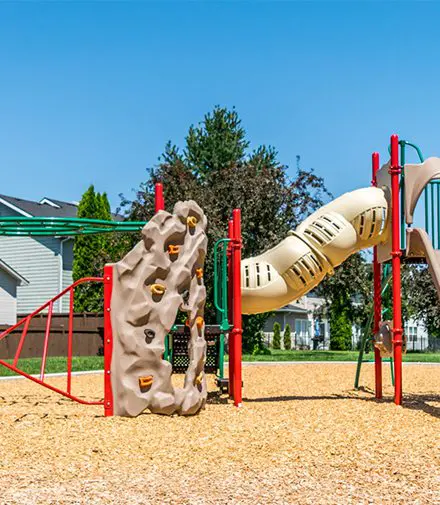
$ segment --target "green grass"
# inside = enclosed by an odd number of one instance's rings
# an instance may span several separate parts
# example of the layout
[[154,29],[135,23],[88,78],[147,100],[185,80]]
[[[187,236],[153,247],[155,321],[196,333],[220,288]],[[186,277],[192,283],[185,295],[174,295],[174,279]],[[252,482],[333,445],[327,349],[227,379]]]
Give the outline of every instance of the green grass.
[[[358,353],[354,351],[294,351],[272,350],[272,355],[262,356],[243,355],[243,361],[261,362],[282,361],[357,361]],[[103,356],[92,356],[90,357],[74,357],[72,364],[72,371],[84,371],[103,370]],[[46,373],[55,373],[66,372],[67,366],[66,357],[48,357],[46,364]],[[408,362],[440,362],[440,353],[419,353],[407,353],[403,359]],[[39,374],[40,371],[41,359],[37,358],[29,358],[19,360],[19,368],[29,374]],[[0,376],[11,376],[15,373],[4,367],[0,366]],[[365,359],[372,359],[374,354],[370,353],[365,355]],[[13,360],[7,360],[10,364]]]
[[[102,370],[104,366],[103,357],[101,356],[93,356],[89,357],[73,357],[72,364],[72,371],[79,371]],[[67,368],[67,359],[64,357],[47,357],[45,373],[59,373],[66,372]],[[25,358],[20,360],[19,359],[18,368],[31,375],[40,373],[41,359],[39,358]],[[16,374],[5,367],[0,366],[0,376],[11,376]],[[6,360],[7,362],[12,364],[12,360]]]
[[[261,362],[262,361],[337,361],[358,361],[358,351],[293,351],[275,350],[271,349],[271,355],[261,355],[256,356],[250,355],[243,355],[243,361]],[[408,353],[403,357],[403,361],[412,362],[440,362],[440,353]],[[364,359],[374,359],[373,353],[364,354]]]

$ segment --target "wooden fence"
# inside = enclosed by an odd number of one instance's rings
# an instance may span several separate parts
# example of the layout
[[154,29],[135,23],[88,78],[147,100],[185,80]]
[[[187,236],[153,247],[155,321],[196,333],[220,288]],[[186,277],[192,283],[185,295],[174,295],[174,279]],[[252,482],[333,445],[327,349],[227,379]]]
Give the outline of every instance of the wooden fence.
[[[103,349],[103,314],[80,313],[74,314],[73,351],[73,356],[91,356],[102,355]],[[41,357],[47,321],[47,314],[41,313],[31,320],[20,358]],[[52,317],[48,351],[48,356],[67,356],[68,314],[53,314]],[[0,342],[0,359],[10,359],[14,357],[23,328],[23,324]],[[6,330],[9,326],[0,325],[0,332]],[[17,320],[27,316],[27,314],[18,314]]]

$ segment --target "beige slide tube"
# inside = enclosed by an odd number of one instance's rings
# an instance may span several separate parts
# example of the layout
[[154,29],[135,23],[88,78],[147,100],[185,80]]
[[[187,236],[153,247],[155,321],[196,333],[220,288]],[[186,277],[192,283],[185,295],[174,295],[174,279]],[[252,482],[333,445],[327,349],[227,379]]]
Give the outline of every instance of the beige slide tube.
[[313,213],[283,240],[278,245],[258,256],[243,260],[241,272],[242,298],[243,314],[262,313],[280,308],[304,295],[318,285],[326,275],[332,275],[334,267],[339,265],[355,252],[385,242],[389,236],[390,213],[389,194],[387,189],[371,187],[356,190],[343,195]]

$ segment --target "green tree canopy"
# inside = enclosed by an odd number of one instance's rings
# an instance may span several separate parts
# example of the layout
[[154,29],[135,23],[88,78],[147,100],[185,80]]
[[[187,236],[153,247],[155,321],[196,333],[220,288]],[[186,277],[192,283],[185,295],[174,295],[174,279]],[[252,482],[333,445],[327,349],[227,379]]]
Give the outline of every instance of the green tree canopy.
[[[320,285],[316,288],[315,292],[326,300],[322,310],[327,313],[330,323],[330,343],[332,349],[344,350],[351,348],[351,341],[352,325],[363,326],[366,322],[369,311],[372,307],[372,294],[373,286],[371,264],[366,261],[365,256],[361,253],[355,253],[342,264],[335,269],[334,275],[326,277]],[[336,334],[341,330],[341,335]]]
[[404,319],[411,317],[423,324],[427,331],[429,336],[429,346],[433,349],[438,349],[440,338],[440,305],[437,291],[433,283],[428,267],[425,265],[406,265],[402,270],[402,295],[403,303],[402,310]]
[[[74,240],[73,257],[73,279],[75,281],[84,277],[102,276],[102,271],[104,264],[104,260],[108,255],[108,251],[110,242],[108,234],[100,235],[82,235],[76,236]],[[111,220],[112,217],[110,209],[110,205],[106,193],[101,194],[95,192],[94,186],[91,184],[82,197],[78,207],[77,217],[82,218],[89,218],[107,220]],[[102,286],[99,284],[82,284],[76,289],[74,307],[75,312],[98,312],[102,310],[103,297]]]
[[[196,126],[190,126],[182,152],[174,143],[168,142],[157,166],[149,170],[146,182],[142,183],[133,200],[123,199],[122,204],[131,220],[148,220],[154,212],[154,184],[158,181],[163,182],[166,210],[170,211],[178,200],[194,199],[205,211],[209,223],[207,232],[210,245],[205,265],[205,278],[208,292],[207,307],[207,320],[216,320],[212,306],[212,292],[213,246],[217,239],[227,236],[228,221],[234,208],[242,208],[243,257],[258,254],[276,244],[307,215],[322,205],[328,194],[322,178],[318,177],[312,169],[306,171],[298,166],[291,178],[288,173],[288,167],[278,161],[278,154],[274,148],[263,145],[249,151],[250,144],[236,110],[217,106]],[[244,349],[252,351],[254,342],[244,340]],[[259,317],[261,331],[264,324],[264,318]],[[249,324],[249,317],[244,317],[244,325]]]

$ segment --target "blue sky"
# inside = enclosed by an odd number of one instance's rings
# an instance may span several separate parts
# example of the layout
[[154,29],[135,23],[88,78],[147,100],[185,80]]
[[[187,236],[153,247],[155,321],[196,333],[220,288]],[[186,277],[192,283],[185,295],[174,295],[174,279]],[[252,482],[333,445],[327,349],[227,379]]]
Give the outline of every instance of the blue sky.
[[314,168],[335,195],[370,184],[370,152],[379,150],[384,160],[389,135],[394,132],[419,144],[426,155],[440,155],[440,4],[431,3],[291,2],[165,2],[119,3],[0,3],[0,141],[1,193],[35,200],[43,196],[76,201],[91,182],[100,191],[108,191],[113,207],[119,203],[118,193],[129,194],[145,177],[145,168],[155,164],[168,138],[181,146],[189,124],[198,122],[215,104],[236,106],[254,148],[263,142],[277,147],[280,160],[294,171],[296,154],[301,155],[303,168]]

